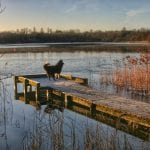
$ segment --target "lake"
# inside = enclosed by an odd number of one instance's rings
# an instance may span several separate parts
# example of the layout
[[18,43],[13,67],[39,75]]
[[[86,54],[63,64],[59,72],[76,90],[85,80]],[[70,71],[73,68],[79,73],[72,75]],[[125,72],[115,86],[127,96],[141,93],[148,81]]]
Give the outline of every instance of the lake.
[[[149,103],[149,99],[138,96],[138,97],[126,91],[119,91],[111,85],[106,85],[101,83],[101,77],[106,74],[111,74],[113,69],[116,67],[116,62],[120,61],[119,62],[127,56],[139,56],[139,52],[126,52],[128,53],[117,52],[79,51],[70,52],[54,52],[32,53],[8,53],[3,55],[0,59],[0,72],[1,78],[7,78],[1,80],[0,109],[0,149],[24,149],[33,148],[50,149],[62,147],[65,149],[69,149],[76,148],[83,149],[87,146],[97,145],[96,140],[103,145],[104,149],[114,148],[114,144],[118,149],[124,149],[126,145],[133,148],[131,149],[147,149],[150,147],[150,143],[139,138],[124,132],[117,130],[114,128],[105,124],[89,118],[78,113],[76,113],[68,109],[64,108],[63,111],[59,109],[55,109],[48,113],[44,111],[47,106],[43,106],[41,110],[37,110],[33,107],[25,104],[18,100],[14,100],[13,83],[12,75],[29,74],[33,74],[44,73],[43,66],[44,62],[49,62],[54,65],[59,59],[63,59],[64,63],[63,72],[65,74],[72,74],[76,76],[86,77],[89,81],[89,86],[95,89],[106,92],[110,94],[120,95],[131,99],[145,101],[143,102]],[[119,67],[124,64],[119,63]]]

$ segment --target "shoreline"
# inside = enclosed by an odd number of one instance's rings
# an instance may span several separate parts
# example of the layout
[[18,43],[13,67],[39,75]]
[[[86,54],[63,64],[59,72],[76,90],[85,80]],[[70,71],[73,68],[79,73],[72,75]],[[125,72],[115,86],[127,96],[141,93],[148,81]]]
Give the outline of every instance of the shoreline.
[[137,52],[139,51],[150,52],[150,43],[128,43],[130,42],[122,43],[103,42],[89,42],[79,43],[75,42],[77,43],[35,43],[17,44],[0,44],[0,53],[24,53],[29,52],[33,53],[42,52],[66,52],[85,51],[95,51],[104,52],[102,51],[111,52]]

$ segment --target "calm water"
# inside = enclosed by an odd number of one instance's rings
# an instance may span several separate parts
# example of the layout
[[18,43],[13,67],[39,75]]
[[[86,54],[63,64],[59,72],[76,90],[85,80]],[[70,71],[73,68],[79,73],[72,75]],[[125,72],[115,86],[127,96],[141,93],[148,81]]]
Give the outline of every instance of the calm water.
[[64,42],[60,43],[62,42],[56,43],[57,42],[53,43],[27,43],[23,44],[25,43],[21,44],[0,44],[0,48],[23,48],[34,47],[32,48],[37,47],[47,47],[55,45],[73,45],[71,44],[76,45],[114,45],[118,46],[116,45],[132,46],[130,45],[137,46],[150,46],[150,43],[146,43],[132,42],[134,43],[128,42]]
[[[121,143],[125,137],[129,140],[133,149],[139,150],[143,148],[147,149],[150,147],[150,143],[120,131],[117,131],[113,128],[102,123],[98,123],[98,122],[91,119],[87,119],[86,117],[66,109],[62,113],[58,110],[54,110],[49,114],[43,112],[45,106],[43,106],[43,109],[38,111],[33,107],[29,105],[25,105],[23,102],[14,100],[13,87],[13,81],[11,77],[7,79],[3,80],[5,89],[3,91],[3,86],[1,83],[0,106],[0,149],[4,149],[8,148],[13,149],[25,149],[25,145],[33,145],[34,137],[41,136],[37,139],[44,142],[42,144],[42,149],[48,149],[52,148],[52,144],[51,141],[45,140],[57,135],[56,133],[52,135],[47,133],[51,133],[52,129],[56,124],[59,131],[63,130],[62,133],[64,138],[66,149],[71,149],[71,143],[67,143],[68,139],[74,138],[72,129],[72,125],[75,128],[76,142],[79,142],[79,148],[83,150],[84,144],[83,146],[84,140],[83,136],[88,131],[84,128],[88,126],[92,130],[96,129],[97,125],[101,126],[103,133],[103,138],[107,140],[111,139],[112,135],[119,138]],[[83,51],[71,53],[67,52],[59,53],[52,52],[38,53],[30,53],[6,54],[0,58],[0,72],[4,78],[5,75],[31,74],[42,73],[44,72],[42,65],[46,62],[50,62],[51,64],[55,64],[59,59],[63,59],[65,64],[62,73],[70,73],[77,76],[88,77],[90,86],[96,89],[105,91],[109,93],[118,94],[114,88],[101,85],[100,81],[100,77],[103,72],[111,73],[116,64],[116,60],[120,60],[129,55],[139,55],[136,53],[119,53],[111,52],[113,53],[99,52],[81,52]],[[118,93],[121,95],[129,97],[126,93]],[[60,122],[57,120],[62,120]],[[50,142],[51,144],[47,144]]]
[[131,99],[140,100],[146,102],[150,102],[149,98],[140,97],[123,90],[118,92],[117,88],[112,86],[112,85],[107,86],[103,84],[101,84],[101,76],[107,74],[112,74],[112,70],[117,67],[115,66],[121,67],[121,60],[127,56],[129,55],[132,56],[136,56],[140,55],[137,53],[105,52],[86,52],[83,51],[79,52],[75,52],[71,53],[67,52],[58,53],[54,52],[36,53],[25,53],[9,54],[5,54],[1,59],[1,64],[0,69],[2,73],[7,74],[31,74],[42,73],[44,72],[43,68],[43,64],[47,62],[51,62],[49,63],[54,64],[60,59],[64,59],[63,60],[65,64],[63,68],[63,73],[70,73],[74,75],[85,77],[87,77],[89,81],[89,85],[93,88],[107,92],[107,93],[120,95]]

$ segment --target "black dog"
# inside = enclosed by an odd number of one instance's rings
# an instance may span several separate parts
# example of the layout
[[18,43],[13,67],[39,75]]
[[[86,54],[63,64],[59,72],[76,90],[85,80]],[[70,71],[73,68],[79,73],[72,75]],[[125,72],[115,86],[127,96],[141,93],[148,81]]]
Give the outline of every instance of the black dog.
[[51,65],[48,63],[44,64],[43,67],[46,72],[49,79],[50,80],[51,75],[55,81],[57,79],[60,77],[60,74],[62,70],[63,64],[64,66],[63,60],[59,60],[56,65]]

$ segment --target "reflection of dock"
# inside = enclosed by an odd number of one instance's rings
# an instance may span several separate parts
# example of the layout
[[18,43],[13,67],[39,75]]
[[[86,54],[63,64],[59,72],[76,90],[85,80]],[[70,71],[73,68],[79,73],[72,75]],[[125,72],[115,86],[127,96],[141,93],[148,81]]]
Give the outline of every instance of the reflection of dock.
[[[29,103],[33,105],[40,106],[41,104],[45,104],[55,98],[60,99],[64,104],[64,106],[75,109],[75,104],[78,106],[82,106],[83,110],[79,113],[85,114],[85,109],[88,110],[85,115],[92,117],[92,116],[98,120],[105,122],[118,128],[119,129],[133,133],[146,140],[150,140],[150,104],[131,100],[116,96],[108,95],[92,89],[87,86],[87,79],[80,78],[76,77],[72,77],[71,75],[61,75],[61,79],[56,81],[49,81],[45,74],[41,74],[37,75],[30,75],[16,76],[14,77],[15,81],[15,95],[16,99],[21,99],[25,101],[25,103]],[[21,83],[23,86],[23,92],[18,93],[18,83]]]

